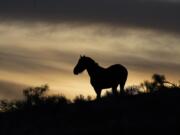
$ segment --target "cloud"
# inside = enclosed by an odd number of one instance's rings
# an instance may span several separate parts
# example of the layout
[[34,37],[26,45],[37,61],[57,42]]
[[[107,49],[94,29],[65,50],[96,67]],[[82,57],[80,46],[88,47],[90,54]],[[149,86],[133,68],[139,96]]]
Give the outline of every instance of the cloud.
[[0,58],[1,64],[0,62],[1,71],[12,71],[22,73],[56,73],[60,72],[61,73],[65,73],[69,72],[68,68],[66,65],[71,62],[72,62],[72,55],[70,54],[66,54],[68,53],[67,51],[65,56],[64,52],[48,49],[50,50],[30,50],[20,47],[18,47],[0,46]]
[[70,74],[74,65],[75,65],[80,54],[85,54],[93,57],[103,63],[104,65],[116,63],[124,63],[134,70],[142,69],[147,70],[155,70],[158,66],[167,70],[171,70],[168,65],[173,65],[178,72],[179,64],[179,57],[180,59],[179,51],[180,47],[179,44],[180,40],[179,40],[178,36],[174,36],[168,33],[159,32],[151,30],[125,28],[119,27],[115,29],[114,27],[106,27],[103,25],[96,26],[98,25],[87,26],[85,25],[80,26],[68,24],[64,25],[63,24],[55,25],[43,25],[45,24],[37,25],[19,25],[15,24],[10,26],[4,25],[0,25],[2,27],[0,30],[6,29],[6,33],[1,33],[0,56],[0,64],[1,70],[10,71],[21,73],[42,73],[50,73],[55,74],[59,73],[66,74]]
[[[118,27],[110,25],[109,26],[96,23],[91,25],[87,24],[64,22],[58,23],[45,23],[41,22],[39,23],[35,20],[30,20],[29,24],[25,19],[24,22],[0,23],[0,38],[1,36],[0,45],[0,80],[7,80],[14,81],[18,84],[24,84],[37,86],[43,84],[48,83],[50,87],[54,90],[53,92],[64,93],[68,95],[89,94],[85,89],[89,90],[91,88],[89,84],[89,79],[87,74],[82,74],[81,77],[74,76],[72,72],[73,68],[77,62],[80,54],[84,54],[91,57],[101,65],[101,66],[106,67],[112,64],[119,63],[127,66],[129,73],[128,84],[138,83],[149,77],[147,74],[149,75],[153,73],[162,73],[172,78],[171,80],[175,81],[179,79],[180,72],[179,74],[180,65],[179,60],[180,56],[179,35],[150,29],[125,27],[119,25]],[[81,17],[81,21],[85,21]],[[53,22],[56,20],[49,20]],[[19,20],[16,17],[15,20]],[[36,19],[42,19],[41,17]],[[31,22],[36,21],[36,23]]]
[[[2,47],[1,45],[0,58],[1,64],[0,62],[1,71],[12,71],[20,73],[32,73],[34,74],[39,73],[43,74],[44,73],[50,73],[54,74],[59,73],[66,74],[70,74],[74,63],[75,65],[77,61],[79,56],[79,53],[75,52],[74,53],[66,51],[57,50],[53,48],[46,50],[33,50],[31,51],[27,49],[19,47]],[[128,45],[126,49],[128,53],[120,53],[116,55],[118,51],[117,52],[115,51],[119,49],[117,48],[113,48],[115,49],[111,51],[107,50],[102,51],[96,50],[87,50],[87,56],[91,56],[96,60],[106,66],[110,64],[117,63],[121,63],[127,65],[130,69],[138,71],[144,71],[142,72],[153,71],[161,70],[170,71],[176,73],[177,73],[180,68],[180,63],[178,63],[171,61],[165,60],[168,59],[172,59],[172,61],[175,56],[171,53],[170,52],[158,51],[150,51],[148,54],[148,48],[145,49],[147,49],[145,53],[141,52],[141,55],[137,56],[139,55],[135,53],[128,52]],[[159,56],[164,56],[160,60]],[[106,56],[102,55],[106,52]],[[7,49],[9,52],[6,52]],[[162,60],[165,59],[164,61]]]
[[12,99],[10,100],[15,99],[23,98],[22,97],[22,90],[25,88],[27,88],[27,86],[23,84],[20,84],[9,81],[0,80],[0,99]]
[[[110,66],[112,64],[117,63],[125,65],[128,69],[128,70],[133,71],[145,73],[151,72],[155,72],[172,73],[172,75],[180,75],[179,68],[180,70],[180,63],[176,63],[169,61],[164,61],[147,58],[142,57],[131,54],[116,55],[110,54],[112,55],[106,55],[106,57],[101,57],[97,56],[97,58],[93,57],[97,62],[100,65],[106,67]],[[101,55],[103,55],[102,53]]]
[[93,23],[104,23],[118,27],[119,26],[137,27],[150,28],[166,31],[180,33],[180,27],[179,25],[180,21],[180,14],[178,14],[180,11],[180,2],[176,1],[171,2],[167,1],[158,0],[160,1],[138,0],[131,1],[129,0],[97,0],[99,1],[93,0],[68,0],[70,1],[64,0],[59,1],[57,0],[37,0],[34,4],[34,0],[28,1],[29,2],[22,0],[4,1],[0,0],[0,20],[3,21],[22,21],[22,22],[26,21],[26,23],[31,22],[48,22],[53,23],[66,22]]

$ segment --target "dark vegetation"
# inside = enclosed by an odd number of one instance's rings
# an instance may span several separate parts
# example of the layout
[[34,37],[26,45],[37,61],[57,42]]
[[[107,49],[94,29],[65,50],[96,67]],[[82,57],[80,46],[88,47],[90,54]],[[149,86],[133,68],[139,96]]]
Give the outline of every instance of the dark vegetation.
[[115,96],[111,93],[108,93],[99,100],[94,100],[89,95],[86,99],[83,95],[78,96],[72,101],[68,100],[65,96],[61,95],[49,96],[45,94],[49,89],[47,85],[33,88],[28,88],[23,91],[24,100],[18,101],[10,101],[2,100],[0,104],[0,134],[3,135],[13,134],[24,135],[34,135],[39,134],[46,135],[83,134],[122,134],[131,134],[142,133],[146,135],[149,134],[162,134],[166,133],[171,134],[177,134],[180,123],[180,84],[174,84],[167,81],[164,75],[153,74],[152,81],[145,81],[139,86],[131,86],[126,89],[126,95]]

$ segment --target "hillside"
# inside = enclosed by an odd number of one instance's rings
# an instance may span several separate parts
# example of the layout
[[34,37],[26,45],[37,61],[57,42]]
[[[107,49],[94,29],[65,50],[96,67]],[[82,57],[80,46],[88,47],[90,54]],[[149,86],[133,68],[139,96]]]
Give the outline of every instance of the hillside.
[[49,135],[49,134],[56,135],[62,135],[66,134],[70,135],[75,134],[94,134],[96,133],[103,134],[107,133],[112,134],[112,133],[127,134],[143,133],[144,134],[162,134],[167,133],[172,134],[176,134],[180,124],[180,88],[175,88],[173,89],[165,89],[152,93],[133,95],[127,95],[119,96],[115,97],[111,95],[107,95],[98,101],[94,100],[86,100],[81,97],[77,98],[74,103],[69,101],[63,96],[50,97],[43,100],[43,98],[36,104],[30,104],[26,101],[27,102],[15,102],[18,108],[14,107],[14,109],[0,113],[0,134],[3,135],[12,134],[25,135],[34,135],[38,134]]

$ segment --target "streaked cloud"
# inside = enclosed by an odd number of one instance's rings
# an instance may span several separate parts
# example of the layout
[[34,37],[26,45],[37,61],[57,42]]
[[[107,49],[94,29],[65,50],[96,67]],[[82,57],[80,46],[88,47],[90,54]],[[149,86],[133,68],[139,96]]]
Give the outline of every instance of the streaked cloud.
[[72,71],[78,59],[80,54],[84,54],[93,58],[102,66],[106,67],[112,64],[120,63],[128,67],[130,73],[129,75],[128,84],[136,84],[141,82],[145,79],[150,78],[151,74],[156,72],[166,74],[168,78],[173,81],[177,81],[180,74],[179,70],[180,66],[179,60],[180,56],[179,36],[171,33],[166,33],[161,31],[143,28],[119,27],[111,26],[103,24],[91,24],[93,25],[85,24],[81,25],[72,23],[46,24],[48,23],[17,23],[17,22],[10,25],[2,23],[0,25],[0,30],[5,32],[0,33],[1,37],[0,46],[0,71],[1,75],[0,79],[3,80],[15,82],[19,84],[24,84],[28,86],[34,85],[39,85],[47,83],[52,87],[52,93],[63,93],[71,98],[78,94],[93,95],[95,94],[89,83],[88,74],[83,74],[78,77],[73,75]]
[[103,23],[111,25],[122,26],[137,27],[150,28],[173,32],[178,32],[179,34],[180,29],[179,25],[180,21],[180,15],[178,14],[180,11],[180,5],[179,1],[161,0],[156,1],[144,0],[97,0],[99,1],[93,0],[60,0],[62,1],[56,0],[31,0],[27,1],[21,0],[12,0],[8,1],[0,0],[0,20],[3,22],[9,21],[36,22],[47,22],[51,23],[68,22],[74,23],[78,22],[89,23]]
[[1,80],[0,81],[0,97],[1,101],[3,99],[10,99],[12,100],[22,98],[22,89],[26,88],[27,86],[25,85],[12,82]]
[[48,83],[52,89],[52,93],[63,93],[71,98],[78,94],[95,95],[89,83],[88,75],[85,73],[78,77],[73,75],[72,71],[78,59],[80,54],[84,54],[93,58],[101,65],[105,67],[116,63],[120,63],[126,66],[129,70],[129,75],[128,84],[137,84],[150,77],[154,73],[164,73],[170,81],[175,81],[179,80],[180,72],[180,45],[179,47],[180,39],[180,13],[180,5],[179,1],[160,0],[156,1],[144,0],[127,1],[123,0],[101,0],[97,1],[93,0],[72,0],[68,1],[64,0],[36,0],[35,4],[33,0],[26,1],[22,0],[10,0],[4,1],[0,0],[0,75],[0,85],[2,98],[5,97],[11,98],[16,95],[17,89],[23,88],[20,86],[42,85],[40,84]]

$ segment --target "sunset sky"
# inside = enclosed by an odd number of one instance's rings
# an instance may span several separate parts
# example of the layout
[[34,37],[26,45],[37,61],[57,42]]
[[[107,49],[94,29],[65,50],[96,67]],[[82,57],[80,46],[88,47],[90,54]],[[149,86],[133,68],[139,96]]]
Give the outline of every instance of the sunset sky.
[[73,98],[79,94],[95,96],[95,93],[89,82],[89,78],[86,72],[78,76],[73,76],[73,69],[77,62],[81,54],[91,57],[103,67],[107,67],[113,64],[118,63],[125,65],[129,71],[129,77],[127,81],[126,87],[130,85],[137,84],[151,78],[153,73],[157,73],[164,74],[168,80],[177,83],[180,78],[180,0],[0,0],[0,99],[16,99],[22,97],[22,89],[31,86],[38,86],[44,84],[48,84],[51,90],[49,94],[63,94],[69,98]]

